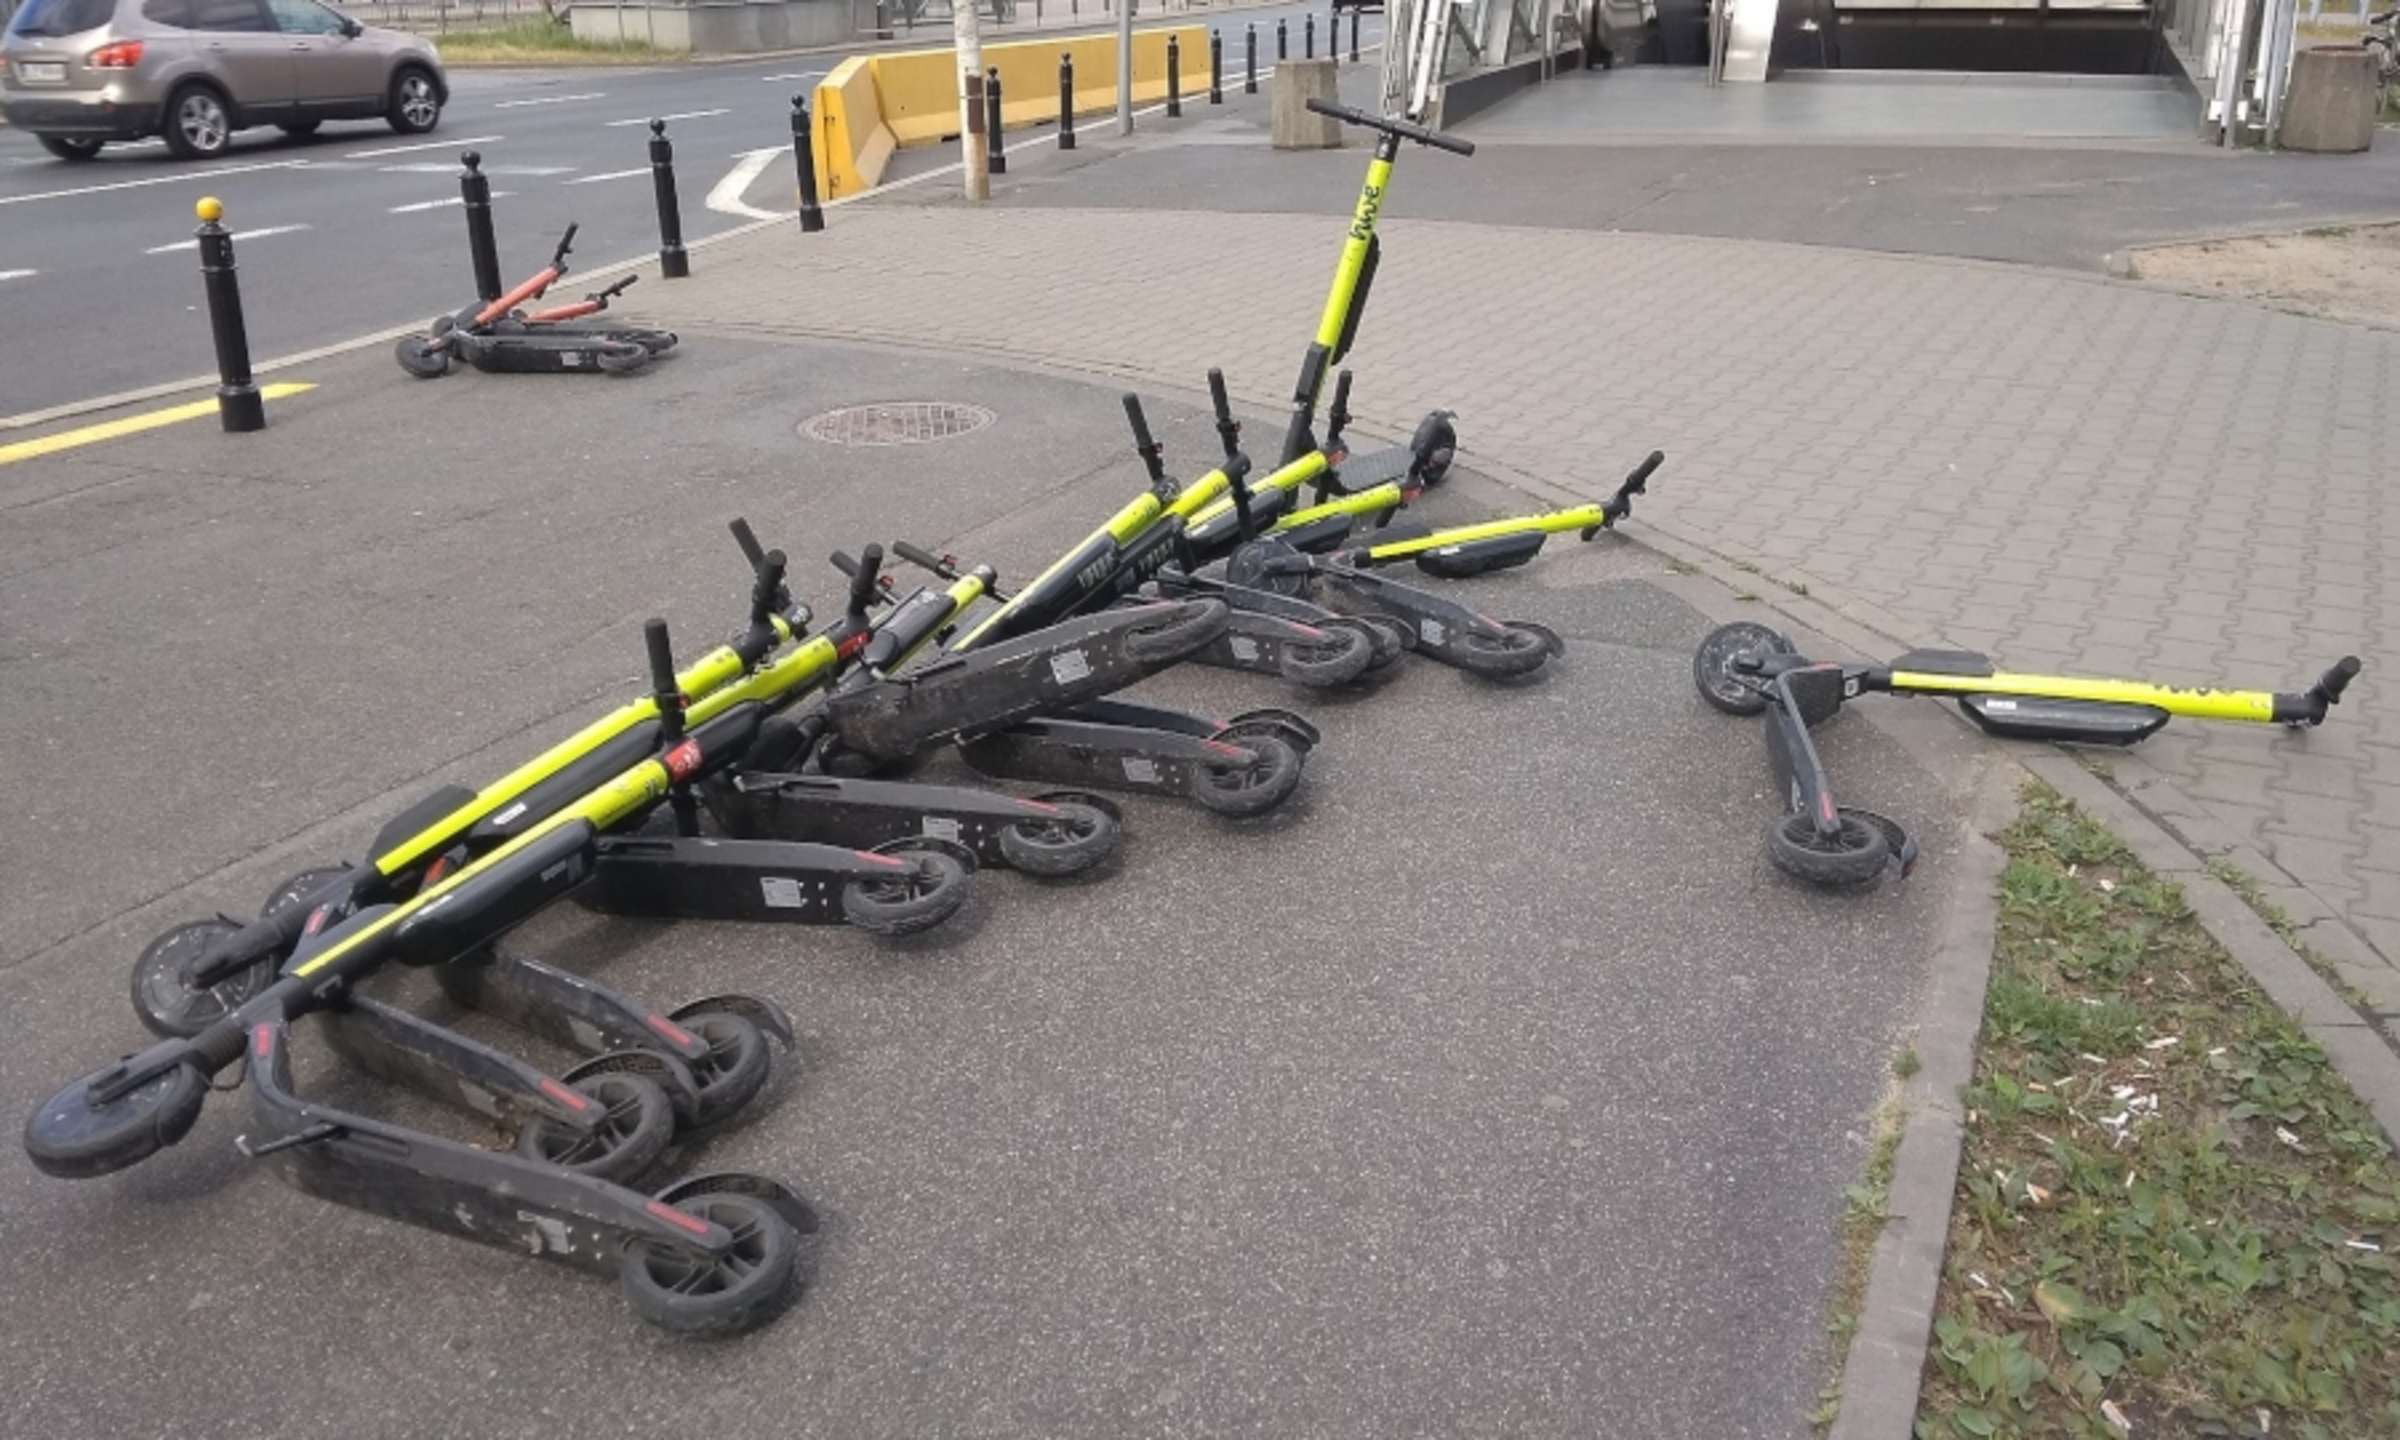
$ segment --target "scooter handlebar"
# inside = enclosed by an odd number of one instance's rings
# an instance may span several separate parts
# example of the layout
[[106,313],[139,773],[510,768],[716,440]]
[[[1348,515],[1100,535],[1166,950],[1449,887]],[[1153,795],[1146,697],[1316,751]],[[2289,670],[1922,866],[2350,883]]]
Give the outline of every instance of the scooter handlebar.
[[766,553],[746,519],[738,517],[729,523],[729,529],[742,552],[755,571],[765,561]]
[[573,241],[579,228],[579,222],[571,222],[562,235],[554,254],[551,268],[564,272],[566,256],[570,253]]
[[851,583],[848,601],[850,614],[855,617],[864,615],[868,607],[879,598],[884,552],[880,544],[870,543],[862,549],[859,565],[849,572]]
[[906,541],[896,541],[892,548],[895,555],[944,579],[954,579],[957,575],[956,567],[948,560],[934,555]]
[[1472,142],[1406,120],[1377,115],[1353,106],[1311,98],[1306,101],[1307,109],[1348,123],[1379,131],[1465,156],[1471,156],[1476,148]]

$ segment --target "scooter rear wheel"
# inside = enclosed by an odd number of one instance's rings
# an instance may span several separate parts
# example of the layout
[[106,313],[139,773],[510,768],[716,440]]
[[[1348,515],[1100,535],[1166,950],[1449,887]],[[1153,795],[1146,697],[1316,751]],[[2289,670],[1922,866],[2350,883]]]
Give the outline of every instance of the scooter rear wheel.
[[1816,886],[1847,889],[1864,887],[1879,879],[1893,856],[1890,841],[1881,829],[1849,813],[1839,814],[1836,835],[1829,837],[1819,835],[1809,815],[1791,812],[1768,831],[1767,848],[1770,861],[1782,872]]
[[970,880],[966,868],[954,857],[937,851],[904,850],[883,852],[907,863],[889,879],[853,879],[844,889],[842,902],[845,918],[856,927],[881,936],[896,937],[919,933],[945,922],[964,905]]
[[799,1240],[791,1226],[764,1201],[738,1193],[712,1192],[677,1201],[674,1208],[729,1230],[736,1242],[725,1256],[714,1257],[645,1240],[628,1245],[620,1265],[620,1280],[629,1306],[644,1321],[671,1334],[698,1339],[738,1335],[771,1317],[792,1277],[799,1257]]
[[593,358],[597,368],[606,373],[621,374],[633,372],[647,366],[653,358],[653,351],[638,343],[605,342],[595,348]]
[[673,1103],[655,1082],[632,1073],[613,1071],[588,1075],[576,1081],[573,1088],[597,1102],[605,1112],[589,1132],[579,1132],[546,1116],[535,1116],[521,1129],[516,1149],[522,1157],[618,1184],[630,1183],[651,1168],[664,1153],[675,1131]]
[[1287,645],[1282,654],[1281,669],[1285,678],[1312,687],[1333,687],[1354,681],[1370,667],[1376,647],[1364,631],[1346,626],[1320,626],[1323,641]]
[[1373,652],[1369,665],[1370,671],[1384,669],[1400,660],[1411,647],[1414,636],[1406,627],[1383,617],[1375,616],[1348,617],[1342,622],[1360,627],[1371,636]]
[[106,1070],[76,1081],[43,1103],[28,1120],[22,1140],[26,1153],[41,1173],[64,1179],[90,1178],[123,1170],[181,1139],[193,1127],[208,1092],[206,1079],[194,1064],[179,1064],[111,1101],[94,1102],[89,1094],[92,1082]]
[[1081,873],[1100,864],[1114,851],[1120,834],[1117,819],[1096,807],[1073,803],[1056,803],[1056,815],[1016,822],[1000,830],[998,842],[1003,859],[1013,868],[1034,876],[1063,877]]
[[697,1106],[692,1122],[695,1127],[708,1126],[725,1119],[749,1103],[767,1083],[773,1060],[766,1038],[751,1021],[729,1012],[707,1011],[677,1019],[677,1023],[709,1045],[708,1057],[687,1062],[698,1088]]
[[233,972],[206,988],[195,988],[186,976],[189,965],[220,939],[238,932],[239,927],[227,920],[213,919],[177,926],[154,939],[137,958],[131,977],[131,1001],[144,1026],[161,1037],[189,1039],[252,999],[273,980],[277,967],[265,959]]
[[1742,654],[1754,652],[1789,654],[1796,650],[1792,642],[1778,631],[1758,622],[1740,621],[1719,626],[1706,635],[1694,655],[1693,671],[1696,687],[1705,702],[1722,713],[1739,716],[1757,715],[1767,707],[1766,695],[1736,677],[1731,665]]
[[343,865],[307,868],[289,877],[274,888],[262,904],[260,913],[261,919],[270,919],[305,901],[320,888],[349,873],[350,867]]
[[1225,605],[1218,601],[1183,602],[1179,613],[1169,612],[1156,623],[1126,630],[1122,641],[1125,655],[1144,664],[1164,664],[1183,658],[1224,632],[1229,619]]
[[1553,657],[1552,638],[1545,632],[1508,623],[1496,635],[1474,630],[1461,631],[1456,644],[1443,651],[1444,657],[1460,669],[1482,678],[1501,679],[1526,675],[1546,664]]
[[1265,813],[1286,801],[1299,785],[1303,764],[1300,754],[1284,741],[1270,735],[1248,735],[1239,740],[1239,747],[1249,752],[1249,758],[1202,765],[1194,777],[1193,796],[1203,807],[1226,817],[1243,818]]
[[402,369],[412,376],[422,379],[438,378],[446,374],[450,367],[450,348],[446,345],[438,344],[421,335],[412,335],[400,339],[395,348],[395,355]]

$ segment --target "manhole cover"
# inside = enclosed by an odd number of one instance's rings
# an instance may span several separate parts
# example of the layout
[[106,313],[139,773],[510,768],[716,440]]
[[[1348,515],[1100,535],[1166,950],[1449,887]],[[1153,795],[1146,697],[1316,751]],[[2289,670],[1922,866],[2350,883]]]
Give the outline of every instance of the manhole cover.
[[996,413],[977,405],[948,402],[897,402],[845,407],[814,416],[797,427],[802,436],[826,443],[853,446],[885,446],[927,442],[967,434],[992,424]]

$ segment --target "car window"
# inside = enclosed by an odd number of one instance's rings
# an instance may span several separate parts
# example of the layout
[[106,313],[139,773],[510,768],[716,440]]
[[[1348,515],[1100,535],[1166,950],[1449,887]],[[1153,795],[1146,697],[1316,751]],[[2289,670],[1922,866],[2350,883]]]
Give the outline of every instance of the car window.
[[191,0],[147,0],[142,12],[145,18],[154,23],[171,28],[191,29]]
[[317,35],[334,34],[342,31],[344,23],[341,17],[311,0],[268,0],[268,6],[280,31],[291,34]]
[[190,29],[211,32],[252,32],[271,31],[274,27],[266,11],[256,0],[191,0]]
[[50,37],[70,36],[98,28],[108,23],[115,9],[115,0],[25,0],[8,25],[8,34]]

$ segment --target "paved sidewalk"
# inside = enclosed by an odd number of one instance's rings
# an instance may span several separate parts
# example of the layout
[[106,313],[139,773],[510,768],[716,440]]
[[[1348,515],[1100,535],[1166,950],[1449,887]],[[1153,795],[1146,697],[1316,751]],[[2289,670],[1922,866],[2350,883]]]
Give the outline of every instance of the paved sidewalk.
[[[2114,765],[2118,781],[2192,845],[2249,870],[2359,992],[2391,1039],[2400,988],[2400,722],[2378,697],[2399,656],[2400,585],[2382,565],[2400,530],[2376,431],[2379,398],[2400,391],[2400,335],[2046,270],[1733,240],[1395,220],[1353,364],[1358,412],[1394,430],[1434,405],[1457,409],[1472,460],[1559,499],[1599,494],[1653,445],[1670,455],[1644,528],[1826,601],[1900,645],[1940,643],[1989,651],[2013,668],[2137,673],[2179,683],[2299,689],[2342,653],[2361,653],[2367,670],[2329,726],[2307,733],[2183,722]],[[863,339],[1002,357],[1191,391],[1214,363],[1255,407],[1279,403],[1321,300],[1339,229],[1322,216],[1011,208],[885,201],[843,209],[820,236],[775,225],[707,251],[697,279],[642,296],[646,314],[681,325]],[[1555,184],[1573,184],[1575,151],[1560,151]]]

